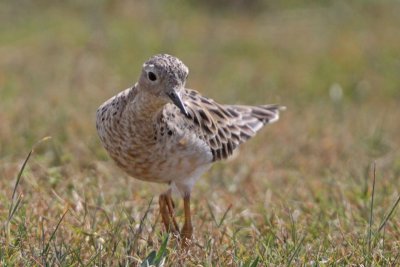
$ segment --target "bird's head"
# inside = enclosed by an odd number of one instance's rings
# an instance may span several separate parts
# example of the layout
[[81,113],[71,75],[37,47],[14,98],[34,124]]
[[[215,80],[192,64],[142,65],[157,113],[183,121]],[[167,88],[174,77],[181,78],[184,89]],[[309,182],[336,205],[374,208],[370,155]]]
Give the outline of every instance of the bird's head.
[[181,112],[187,116],[188,114],[182,99],[182,95],[188,74],[189,70],[182,61],[175,57],[165,54],[160,54],[152,57],[143,64],[142,72],[138,83],[141,89],[146,91],[151,94],[166,102],[170,102],[174,104],[179,108]]

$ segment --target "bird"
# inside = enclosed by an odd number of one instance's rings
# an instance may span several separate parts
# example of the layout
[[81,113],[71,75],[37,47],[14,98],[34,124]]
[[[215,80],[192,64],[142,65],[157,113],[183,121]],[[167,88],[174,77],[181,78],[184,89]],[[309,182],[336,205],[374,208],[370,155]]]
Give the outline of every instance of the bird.
[[[105,102],[96,110],[96,128],[102,144],[109,155],[118,166],[132,177],[148,182],[168,184],[168,189],[159,196],[159,207],[162,221],[167,232],[174,233],[186,244],[192,240],[193,234],[193,229],[190,206],[191,194],[195,182],[216,162],[229,158],[240,145],[251,138],[266,125],[278,121],[280,113],[286,107],[276,104],[251,106],[247,105],[234,105],[220,104],[212,99],[202,95],[197,91],[185,87],[189,72],[188,68],[179,58],[166,54],[158,54],[149,58],[143,65],[138,81],[131,87],[122,91]],[[172,192],[176,192],[183,198],[184,210],[184,223],[180,230],[174,215],[174,209],[175,205],[172,199]]]

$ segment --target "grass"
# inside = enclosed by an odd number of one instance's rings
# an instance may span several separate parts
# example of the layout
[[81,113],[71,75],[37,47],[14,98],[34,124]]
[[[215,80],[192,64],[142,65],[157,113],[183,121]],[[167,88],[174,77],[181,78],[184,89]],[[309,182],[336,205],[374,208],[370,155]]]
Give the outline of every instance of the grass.
[[[171,1],[164,3],[153,1],[71,1],[57,3],[45,1],[0,2],[0,265],[117,266],[177,265],[198,266],[278,266],[292,265],[329,266],[343,265],[394,266],[400,264],[400,190],[400,149],[399,122],[400,81],[398,75],[400,58],[399,5],[396,1],[277,1],[255,0],[246,6],[243,1]],[[180,57],[191,69],[188,85],[221,102],[253,104],[279,102],[289,107],[279,122],[266,128],[255,138],[240,148],[238,156],[225,163],[217,163],[194,187],[192,204],[196,237],[192,249],[181,251],[178,240],[162,231],[156,198],[165,188],[134,180],[119,170],[110,160],[98,139],[94,124],[95,109],[106,99],[135,82],[143,63],[151,54],[167,52]],[[182,222],[183,217],[182,202],[177,200],[177,217]],[[35,144],[45,136],[53,136],[50,140]]]

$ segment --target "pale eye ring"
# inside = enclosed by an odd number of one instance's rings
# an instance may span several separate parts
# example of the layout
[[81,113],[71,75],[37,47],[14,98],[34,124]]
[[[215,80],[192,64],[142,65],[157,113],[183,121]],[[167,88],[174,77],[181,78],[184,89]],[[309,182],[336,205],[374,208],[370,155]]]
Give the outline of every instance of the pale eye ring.
[[155,73],[150,71],[149,73],[148,71],[148,79],[151,81],[156,81],[157,79],[157,77]]

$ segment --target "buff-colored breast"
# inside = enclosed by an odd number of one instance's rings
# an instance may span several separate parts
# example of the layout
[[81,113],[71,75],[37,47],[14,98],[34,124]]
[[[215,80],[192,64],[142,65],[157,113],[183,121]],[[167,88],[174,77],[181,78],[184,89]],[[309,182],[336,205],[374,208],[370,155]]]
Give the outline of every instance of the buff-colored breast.
[[180,117],[175,115],[175,107],[170,104],[165,105],[158,113],[148,117],[135,113],[140,102],[136,103],[131,89],[127,89],[118,95],[105,102],[97,111],[97,128],[101,141],[111,157],[122,169],[135,178],[146,181],[163,183],[183,181],[197,175],[198,171],[212,162],[212,154],[207,144],[199,138],[195,131]]

